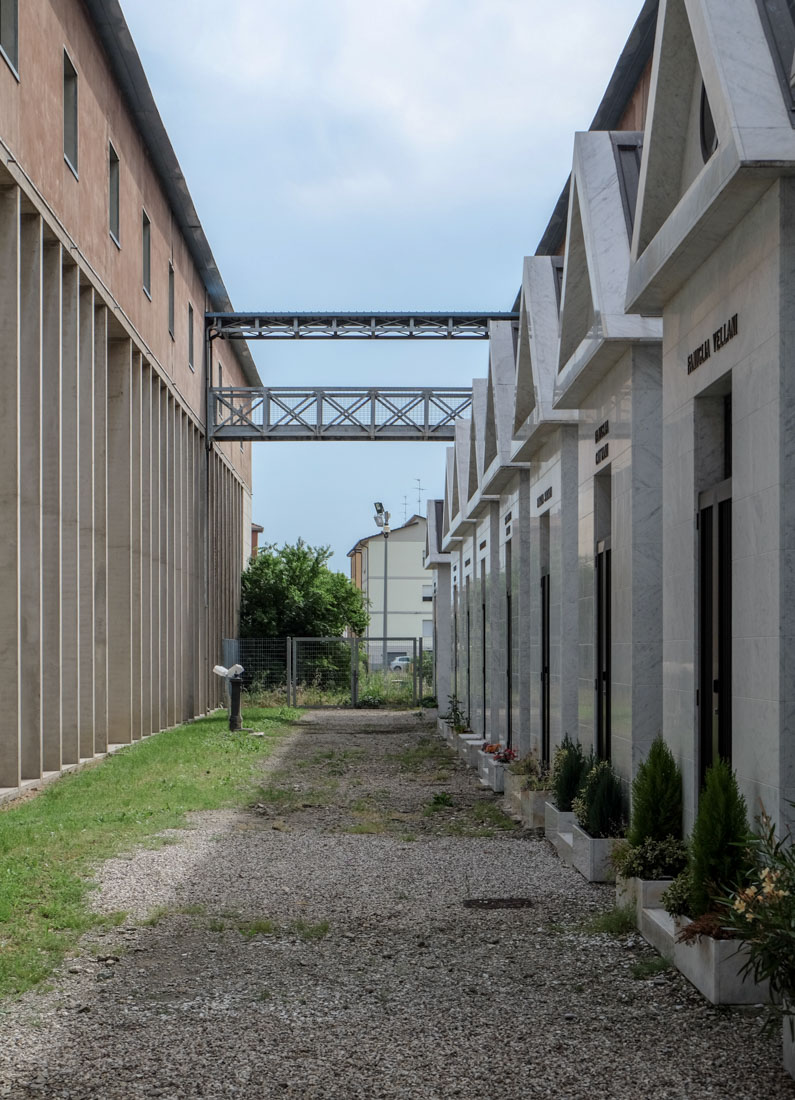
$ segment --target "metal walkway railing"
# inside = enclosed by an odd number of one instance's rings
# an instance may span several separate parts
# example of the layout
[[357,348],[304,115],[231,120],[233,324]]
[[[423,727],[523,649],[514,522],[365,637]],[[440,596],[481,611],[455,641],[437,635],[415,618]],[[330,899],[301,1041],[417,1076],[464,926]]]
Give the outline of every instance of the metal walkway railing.
[[363,440],[403,441],[453,441],[456,419],[470,415],[472,396],[471,388],[309,388],[305,387],[255,388],[221,388],[210,389],[209,436],[215,440],[340,441]]

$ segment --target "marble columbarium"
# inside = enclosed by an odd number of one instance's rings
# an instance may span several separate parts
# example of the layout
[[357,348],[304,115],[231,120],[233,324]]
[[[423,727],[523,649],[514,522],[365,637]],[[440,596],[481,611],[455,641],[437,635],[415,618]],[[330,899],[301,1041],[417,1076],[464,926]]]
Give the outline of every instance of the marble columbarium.
[[444,681],[477,735],[548,761],[566,733],[612,762],[628,788],[656,733],[661,732],[684,770],[686,831],[692,826],[705,770],[719,756],[730,760],[753,818],[764,807],[781,829],[794,821],[795,778],[795,465],[795,99],[791,82],[795,49],[795,5],[777,0],[646,0],[589,130],[574,137],[572,172],[534,255],[525,259],[512,333],[494,332],[486,380],[476,380],[472,421],[460,421],[448,462],[440,531],[427,564],[450,573],[437,589],[436,622],[447,617],[448,657],[435,650]]

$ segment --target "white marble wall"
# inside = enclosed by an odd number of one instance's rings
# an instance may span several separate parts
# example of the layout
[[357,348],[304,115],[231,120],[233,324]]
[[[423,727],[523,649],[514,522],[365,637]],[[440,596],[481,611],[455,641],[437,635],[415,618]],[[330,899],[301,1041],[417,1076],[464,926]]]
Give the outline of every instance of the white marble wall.
[[[795,614],[793,492],[795,396],[791,366],[793,342],[792,297],[795,194],[791,180],[776,182],[673,299],[664,312],[663,402],[664,730],[685,771],[686,823],[693,822],[698,790],[697,665],[697,570],[695,516],[697,494],[714,480],[714,456],[698,442],[705,436],[710,397],[732,388],[732,528],[733,764],[753,814],[763,805],[781,822],[792,817],[786,801],[795,798],[792,721],[795,699],[791,623]],[[687,355],[735,312],[738,316],[739,334],[693,373],[687,374]]]
[[[662,631],[661,478],[661,386],[660,349],[653,345],[639,345],[627,351],[582,404],[579,440],[579,734],[583,744],[595,747],[595,542],[610,536],[612,569],[611,630],[611,757],[618,772],[629,784],[653,739],[662,729],[661,684]],[[608,433],[596,441],[595,430],[607,421]],[[597,464],[597,454],[605,444],[610,448],[607,457]]]
[[[560,427],[543,443],[535,455],[528,486],[530,509],[528,627],[530,632],[529,705],[530,747],[540,754],[541,748],[541,618],[540,591],[543,542],[547,543],[550,589],[550,741],[552,753],[565,734],[576,736],[578,729],[577,683],[578,637],[577,563],[577,427]],[[539,505],[538,500],[550,488],[551,497]]]

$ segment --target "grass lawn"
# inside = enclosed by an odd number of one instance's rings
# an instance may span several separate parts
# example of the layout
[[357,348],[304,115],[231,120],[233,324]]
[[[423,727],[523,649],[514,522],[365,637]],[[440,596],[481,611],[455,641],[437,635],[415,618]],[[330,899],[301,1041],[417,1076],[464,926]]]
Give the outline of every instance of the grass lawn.
[[164,732],[129,747],[82,771],[63,776],[35,798],[0,812],[0,996],[22,992],[46,978],[82,933],[90,928],[122,921],[124,913],[114,919],[92,913],[86,904],[93,870],[102,860],[147,843],[157,843],[153,838],[164,829],[185,827],[187,812],[244,805],[254,800],[257,787],[256,768],[286,733],[299,712],[284,708],[245,709],[245,722],[266,733],[264,737],[230,733],[225,711]]

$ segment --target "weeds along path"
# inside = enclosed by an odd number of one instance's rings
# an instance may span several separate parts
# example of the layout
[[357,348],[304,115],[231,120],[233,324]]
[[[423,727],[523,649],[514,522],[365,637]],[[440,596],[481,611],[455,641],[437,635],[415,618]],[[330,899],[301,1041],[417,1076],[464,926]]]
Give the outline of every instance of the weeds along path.
[[[0,1005],[0,1097],[94,1100],[299,1097],[308,1100],[585,1098],[792,1097],[793,1089],[778,1067],[778,1047],[764,1038],[757,1017],[713,1010],[676,974],[659,969],[652,952],[610,915],[611,890],[589,885],[559,862],[544,841],[524,833],[502,813],[500,805],[413,714],[378,712],[309,712],[264,768],[256,803],[248,810],[195,813],[190,831],[168,837],[175,842],[104,864],[94,904],[105,911],[127,910],[122,927],[86,938],[46,990]],[[530,908],[480,910],[464,906],[465,899],[527,897]]]

